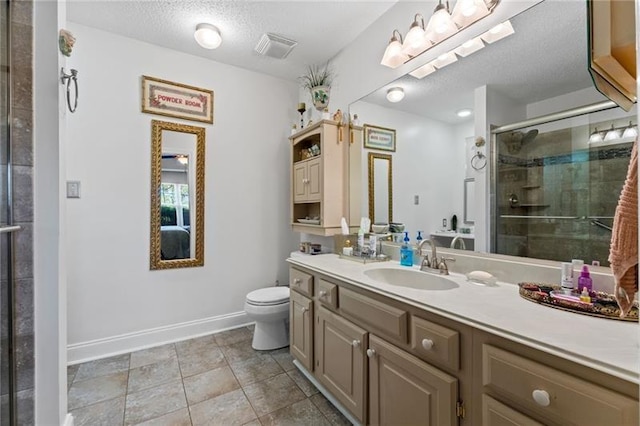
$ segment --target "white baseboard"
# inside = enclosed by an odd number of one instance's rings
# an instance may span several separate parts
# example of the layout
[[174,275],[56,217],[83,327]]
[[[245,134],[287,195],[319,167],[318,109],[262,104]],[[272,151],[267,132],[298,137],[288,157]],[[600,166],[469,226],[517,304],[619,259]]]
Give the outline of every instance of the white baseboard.
[[64,423],[62,426],[74,426],[74,419],[72,415],[73,414],[67,413]]
[[90,341],[72,344],[67,346],[67,361],[70,365],[134,351],[163,344],[170,343],[247,325],[252,323],[244,311],[165,326]]

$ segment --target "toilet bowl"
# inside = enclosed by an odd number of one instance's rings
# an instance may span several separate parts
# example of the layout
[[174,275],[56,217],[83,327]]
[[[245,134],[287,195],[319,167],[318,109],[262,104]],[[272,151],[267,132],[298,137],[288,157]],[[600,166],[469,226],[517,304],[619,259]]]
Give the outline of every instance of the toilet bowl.
[[244,308],[249,318],[255,321],[255,326],[252,347],[257,350],[270,350],[285,347],[289,345],[289,332],[288,328],[289,306],[289,288],[283,286],[258,289],[249,293],[246,297]]

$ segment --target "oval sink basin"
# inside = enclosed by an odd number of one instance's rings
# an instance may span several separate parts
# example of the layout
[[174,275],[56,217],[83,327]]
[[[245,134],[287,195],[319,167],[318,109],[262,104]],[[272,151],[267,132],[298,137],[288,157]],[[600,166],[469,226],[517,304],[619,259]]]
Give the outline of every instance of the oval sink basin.
[[449,290],[459,287],[457,283],[447,278],[437,275],[412,269],[378,268],[365,271],[364,274],[368,277],[374,280],[385,284],[415,289],[426,290]]

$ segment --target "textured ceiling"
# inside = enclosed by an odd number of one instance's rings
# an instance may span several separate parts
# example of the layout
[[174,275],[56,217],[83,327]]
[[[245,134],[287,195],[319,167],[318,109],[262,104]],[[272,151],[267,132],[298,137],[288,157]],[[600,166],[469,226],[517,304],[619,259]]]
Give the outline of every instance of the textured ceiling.
[[[364,98],[365,101],[451,123],[463,122],[454,113],[463,108],[473,108],[473,89],[485,84],[515,101],[526,104],[592,86],[592,82],[587,69],[587,42],[586,1],[551,1],[547,0],[514,17],[511,21],[515,30],[514,34],[448,66],[420,80],[407,75]],[[390,104],[385,97],[387,88],[401,85],[405,90],[405,99],[397,104]]]
[[[396,1],[228,1],[155,1],[67,0],[67,20],[77,23],[221,62],[291,80],[303,74],[307,65],[325,62],[334,56],[393,5]],[[298,45],[285,60],[281,60],[261,56],[253,51],[263,32],[271,32],[297,41]],[[196,44],[193,35],[196,25],[202,22],[212,23],[220,29],[223,39],[222,45],[216,50],[206,50]]]

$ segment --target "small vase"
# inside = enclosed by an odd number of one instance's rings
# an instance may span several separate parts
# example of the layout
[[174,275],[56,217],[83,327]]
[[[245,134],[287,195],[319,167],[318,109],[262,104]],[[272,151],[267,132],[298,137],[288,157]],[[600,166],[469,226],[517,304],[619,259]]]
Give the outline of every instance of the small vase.
[[329,102],[329,97],[330,87],[326,86],[318,86],[311,88],[311,93],[312,101],[314,105],[317,110],[322,111],[328,106]]

